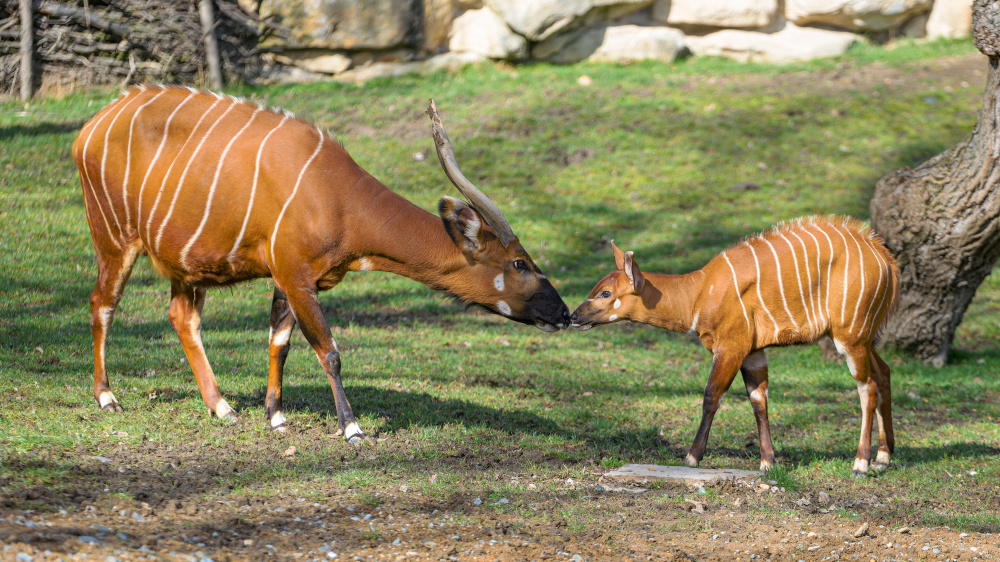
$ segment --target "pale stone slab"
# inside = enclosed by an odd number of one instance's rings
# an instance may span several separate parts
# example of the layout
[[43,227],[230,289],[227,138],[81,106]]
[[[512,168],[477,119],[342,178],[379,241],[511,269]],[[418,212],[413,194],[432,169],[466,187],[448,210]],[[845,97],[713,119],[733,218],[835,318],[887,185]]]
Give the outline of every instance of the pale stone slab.
[[755,28],[768,26],[775,22],[778,16],[779,0],[656,0],[652,9],[652,19],[671,25],[694,25],[718,27]]
[[634,479],[654,479],[693,485],[711,486],[731,481],[750,480],[761,476],[761,472],[731,469],[713,469],[695,468],[684,466],[669,466],[632,464],[623,466],[604,475],[609,478]]
[[959,38],[971,36],[972,8],[971,3],[966,0],[936,0],[930,13],[926,28],[927,37],[931,39],[943,37],[950,38]]
[[453,52],[466,52],[477,53],[486,57],[497,59],[524,59],[527,55],[527,42],[525,38],[514,33],[502,18],[487,7],[476,10],[469,10],[454,20],[450,36],[449,49]]

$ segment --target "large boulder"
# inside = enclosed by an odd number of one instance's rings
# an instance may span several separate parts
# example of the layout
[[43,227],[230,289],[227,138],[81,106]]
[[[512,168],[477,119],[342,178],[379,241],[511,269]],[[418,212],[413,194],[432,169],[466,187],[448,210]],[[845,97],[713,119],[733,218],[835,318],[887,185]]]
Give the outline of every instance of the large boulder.
[[787,22],[780,31],[768,33],[740,30],[723,30],[700,37],[688,36],[685,44],[697,56],[722,56],[742,62],[756,62],[785,63],[837,56],[845,52],[849,46],[858,40],[857,36],[848,32],[799,27]]
[[283,25],[291,30],[290,38],[286,39],[272,37],[264,46],[287,48],[319,48],[352,50],[375,49],[387,49],[400,46],[421,47],[422,26],[414,0],[263,0],[260,10],[263,17],[277,16]]
[[719,27],[752,28],[766,27],[774,23],[778,17],[778,0],[656,0],[652,9],[652,19],[672,25],[685,25]]
[[428,51],[435,52],[446,47],[449,36],[449,32],[453,24],[454,8],[452,0],[422,0],[423,6],[423,48]]
[[333,80],[362,84],[372,79],[413,75],[422,75],[442,71],[453,72],[464,66],[488,60],[480,54],[466,52],[462,53],[449,52],[435,56],[423,61],[414,62],[378,63],[349,70],[334,76]]
[[912,17],[930,9],[934,0],[785,0],[785,15],[788,20],[798,25],[814,24],[827,25],[855,31],[882,31],[895,28]]
[[454,20],[449,41],[449,50],[453,52],[469,52],[496,59],[524,59],[527,55],[527,42],[524,37],[514,33],[500,16],[487,7],[476,10],[469,10]]
[[484,0],[484,4],[500,15],[512,30],[532,41],[541,41],[557,33],[624,16],[651,4],[652,0]]
[[926,27],[927,38],[956,38],[969,37],[971,33],[972,13],[972,8],[970,0],[935,0]]
[[672,62],[684,48],[684,34],[679,30],[666,27],[648,27],[633,25],[601,25],[555,37],[537,45],[533,51],[534,57],[562,64],[573,63],[585,60],[609,62],[627,62],[645,60],[653,60]]

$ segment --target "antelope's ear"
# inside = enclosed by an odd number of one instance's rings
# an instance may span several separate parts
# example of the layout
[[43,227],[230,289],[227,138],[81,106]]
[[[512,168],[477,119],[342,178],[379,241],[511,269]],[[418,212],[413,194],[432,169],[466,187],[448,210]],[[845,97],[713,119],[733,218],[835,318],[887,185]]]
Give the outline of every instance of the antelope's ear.
[[494,234],[484,228],[484,223],[479,213],[466,202],[456,198],[445,196],[439,202],[438,210],[447,232],[454,242],[464,253],[471,254],[483,249],[486,242]]
[[612,240],[611,243],[616,265],[620,270],[624,268],[624,252],[615,245],[614,240]]
[[635,293],[641,293],[645,280],[637,264],[634,259],[634,254],[631,250],[624,254],[621,268],[631,282]]

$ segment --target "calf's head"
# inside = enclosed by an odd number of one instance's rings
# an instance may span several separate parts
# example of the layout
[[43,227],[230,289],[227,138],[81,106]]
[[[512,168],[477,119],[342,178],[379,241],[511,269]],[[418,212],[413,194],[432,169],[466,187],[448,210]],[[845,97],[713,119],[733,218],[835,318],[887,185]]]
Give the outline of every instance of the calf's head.
[[573,327],[582,330],[586,330],[598,325],[629,319],[634,309],[641,304],[641,295],[645,280],[636,262],[632,251],[623,252],[611,241],[617,269],[599,281],[590,293],[588,297],[573,313],[570,320]]

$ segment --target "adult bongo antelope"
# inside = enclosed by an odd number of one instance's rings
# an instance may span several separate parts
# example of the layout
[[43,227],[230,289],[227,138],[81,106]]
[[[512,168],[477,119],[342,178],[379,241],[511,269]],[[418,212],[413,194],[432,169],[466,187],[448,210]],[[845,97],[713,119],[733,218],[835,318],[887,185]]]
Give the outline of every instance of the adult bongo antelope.
[[145,254],[172,285],[169,318],[178,335],[210,413],[235,420],[235,412],[221,396],[199,334],[206,288],[271,276],[275,285],[270,318],[269,367],[265,409],[271,428],[280,429],[286,423],[281,404],[282,373],[292,330],[297,322],[328,377],[334,394],[340,431],[352,444],[364,438],[341,383],[341,358],[321,310],[317,292],[337,285],[348,271],[382,270],[403,275],[514,320],[550,331],[568,327],[568,310],[553,287],[533,262],[495,204],[462,175],[432,100],[429,108],[437,152],[445,173],[470,203],[449,196],[440,199],[438,218],[396,194],[358,166],[343,148],[315,126],[282,113],[229,97],[180,87],[140,86],[128,90],[84,125],[71,150],[80,171],[86,209],[98,265],[98,280],[91,297],[94,350],[94,396],[102,410],[122,410],[111,390],[105,368],[106,340],[115,309],[138,255]]
[[871,437],[873,414],[878,418],[879,450],[872,469],[887,468],[894,445],[891,411],[890,369],[873,347],[885,322],[898,303],[898,267],[875,233],[858,221],[844,216],[805,217],[778,226],[724,250],[701,269],[685,275],[642,274],[631,251],[623,252],[612,243],[617,270],[603,278],[571,316],[572,326],[582,329],[626,319],[677,332],[694,332],[715,358],[704,394],[702,420],[686,459],[688,464],[696,467],[704,454],[712,421],[723,396],[740,370],[755,414],[761,450],[761,470],[768,470],[775,463],[767,412],[768,369],[764,349],[771,346],[811,343],[830,334],[857,383],[862,412],[860,440],[852,471],[857,478],[867,475],[871,458]]

